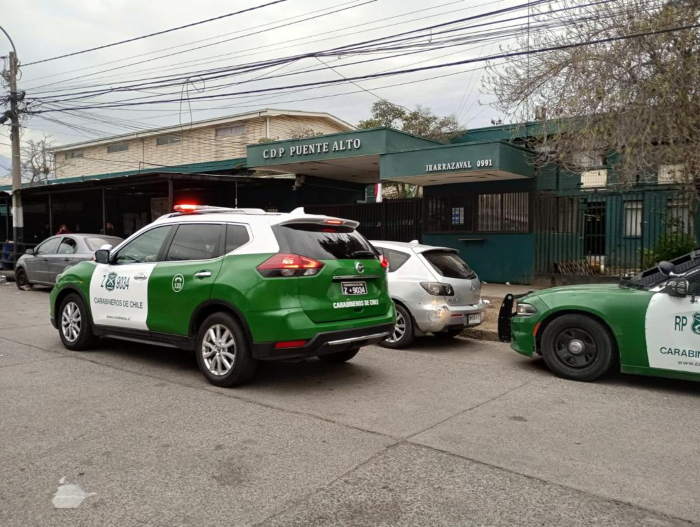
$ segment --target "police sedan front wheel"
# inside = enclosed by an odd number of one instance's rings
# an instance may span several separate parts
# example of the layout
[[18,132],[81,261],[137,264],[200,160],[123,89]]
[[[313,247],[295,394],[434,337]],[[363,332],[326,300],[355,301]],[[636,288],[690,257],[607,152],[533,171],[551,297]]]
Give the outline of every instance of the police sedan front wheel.
[[64,298],[60,305],[58,312],[58,328],[60,337],[65,347],[70,350],[77,351],[83,351],[89,349],[94,346],[97,338],[92,331],[92,325],[84,303],[81,297],[75,293],[71,293]]
[[608,373],[614,362],[616,351],[615,343],[608,329],[602,324],[589,316],[576,314],[567,314],[557,318],[547,325],[542,336],[541,349],[544,360],[551,371],[560,377],[581,381],[590,381],[598,379]]
[[251,356],[248,343],[244,333],[238,321],[228,313],[215,313],[207,318],[201,326],[198,333],[196,353],[199,368],[210,383],[217,386],[228,387],[242,384],[252,377],[257,367],[257,363]]

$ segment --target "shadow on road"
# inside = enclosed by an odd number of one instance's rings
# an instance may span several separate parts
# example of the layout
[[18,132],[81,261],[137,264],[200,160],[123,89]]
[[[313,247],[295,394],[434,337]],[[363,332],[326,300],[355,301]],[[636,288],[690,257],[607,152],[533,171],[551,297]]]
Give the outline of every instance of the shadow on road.
[[[273,386],[275,389],[298,393],[321,391],[340,389],[349,384],[356,384],[371,378],[374,382],[381,381],[381,373],[356,361],[361,361],[362,350],[357,358],[345,364],[336,365],[323,362],[315,358],[308,359],[297,362],[261,362],[253,382],[245,386],[264,389]],[[101,339],[95,350],[86,353],[105,359],[124,359],[126,369],[139,369],[150,370],[154,373],[161,371],[165,377],[170,377],[169,373],[190,372],[192,377],[187,380],[207,382],[200,373],[194,352],[111,339]]]

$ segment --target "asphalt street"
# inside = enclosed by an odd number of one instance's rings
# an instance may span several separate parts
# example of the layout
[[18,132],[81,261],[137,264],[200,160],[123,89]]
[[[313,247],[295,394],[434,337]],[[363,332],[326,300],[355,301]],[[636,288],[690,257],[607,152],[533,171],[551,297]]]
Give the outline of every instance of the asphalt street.
[[[351,362],[337,367],[315,360],[264,365],[253,383],[233,390],[213,387],[199,374],[194,355],[169,349],[104,339],[95,351],[78,353],[65,350],[48,319],[48,289],[19,292],[12,283],[0,286],[0,516],[1,526],[242,526],[537,525],[662,526],[700,524],[699,476],[700,472],[700,384],[616,374],[592,385],[553,378],[542,361],[521,357],[503,344],[465,339],[419,339],[409,352],[367,347]],[[60,486],[85,498],[77,508],[55,508],[53,500]]]

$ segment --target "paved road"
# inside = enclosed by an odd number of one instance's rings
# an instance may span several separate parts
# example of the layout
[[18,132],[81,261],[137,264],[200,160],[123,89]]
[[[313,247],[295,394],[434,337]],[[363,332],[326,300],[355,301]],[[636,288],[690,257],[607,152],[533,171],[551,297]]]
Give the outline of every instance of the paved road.
[[[18,292],[13,285],[0,285],[0,517],[1,526],[164,526],[415,525],[438,526],[479,525],[566,525],[664,526],[700,523],[698,476],[700,472],[700,384],[618,375],[595,385],[556,380],[540,362],[521,357],[499,344],[459,339],[449,342],[423,338],[410,352],[368,347],[351,363],[335,367],[313,359],[297,364],[267,364],[254,384],[238,389],[220,389],[207,384],[197,370],[194,357],[183,352],[107,340],[95,351],[75,354],[64,349],[47,319],[48,291]],[[77,509],[55,509],[52,501],[62,479],[92,494]]]

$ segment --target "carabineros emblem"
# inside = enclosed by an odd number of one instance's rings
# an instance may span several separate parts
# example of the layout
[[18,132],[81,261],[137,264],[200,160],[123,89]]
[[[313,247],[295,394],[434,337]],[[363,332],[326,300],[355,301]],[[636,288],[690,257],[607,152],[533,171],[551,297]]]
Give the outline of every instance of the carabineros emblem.
[[105,285],[105,289],[110,292],[114,290],[116,285],[117,274],[115,273],[109,273],[106,279]]
[[700,335],[700,313],[695,313],[694,315],[692,324],[691,328],[694,333]]

